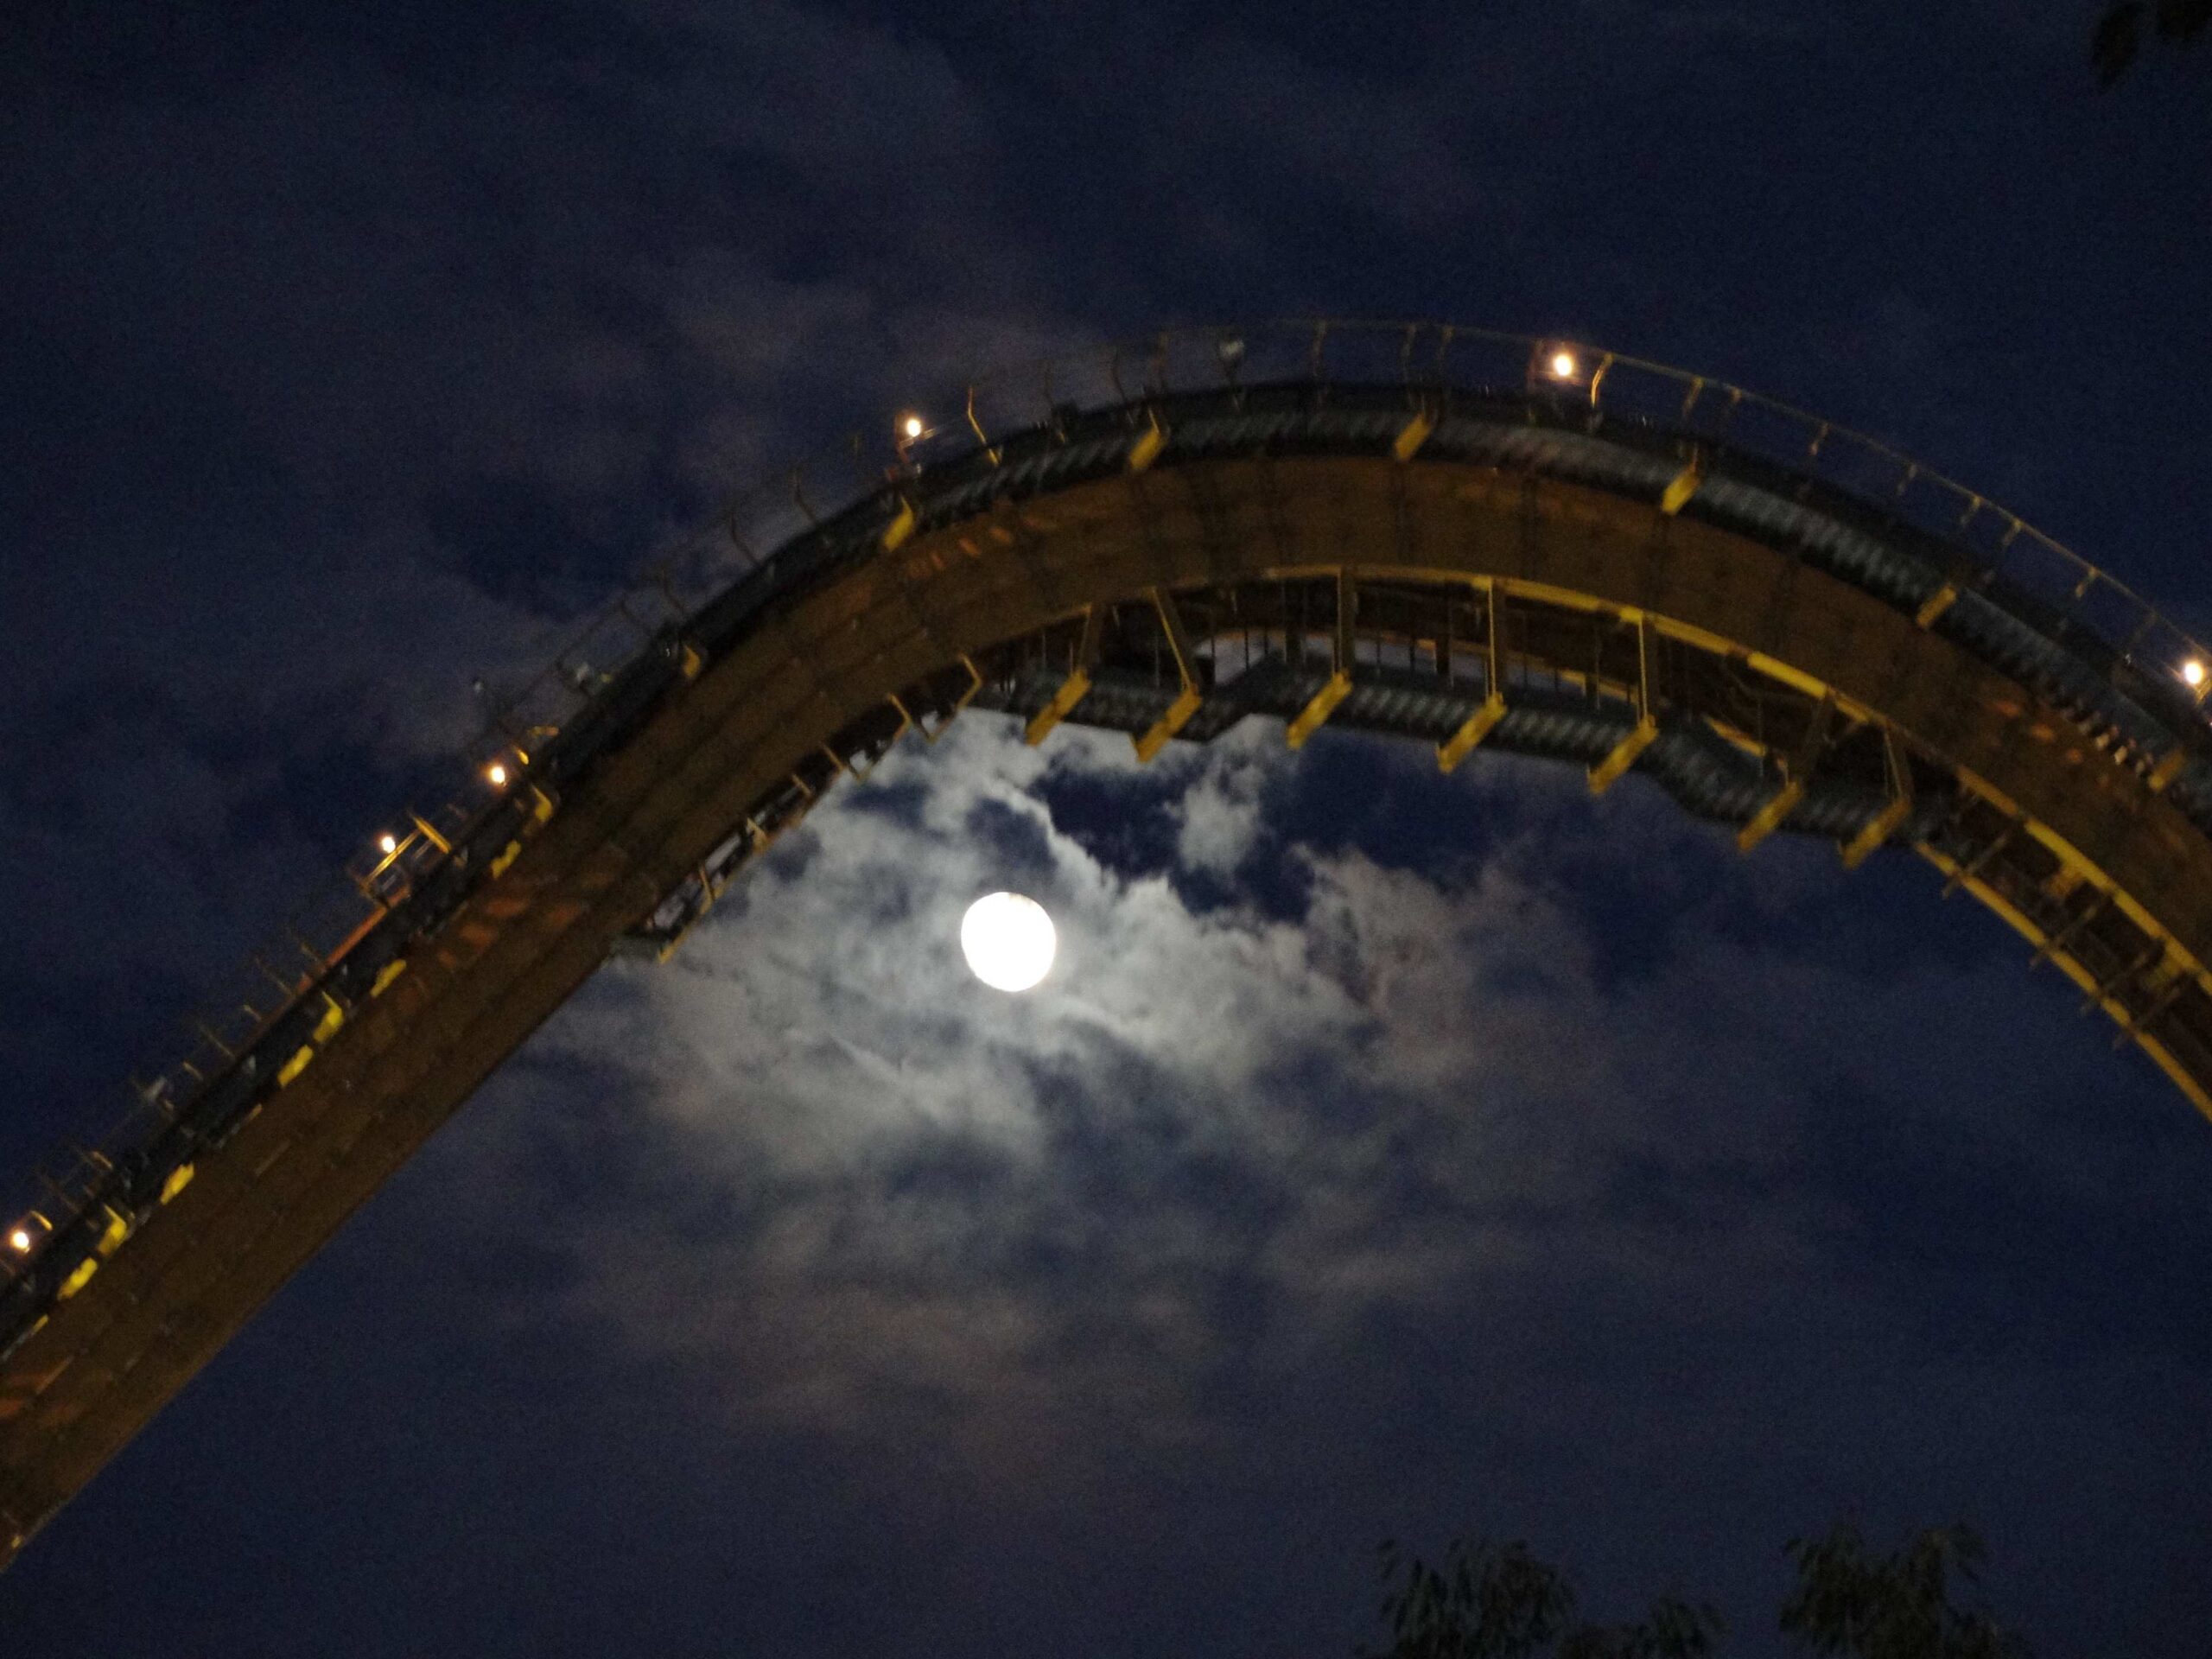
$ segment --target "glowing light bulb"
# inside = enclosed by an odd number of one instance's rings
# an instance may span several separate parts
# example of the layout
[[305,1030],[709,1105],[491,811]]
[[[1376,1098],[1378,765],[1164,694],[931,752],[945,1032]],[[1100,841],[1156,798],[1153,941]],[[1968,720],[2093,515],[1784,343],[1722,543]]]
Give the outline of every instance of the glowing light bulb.
[[918,415],[909,414],[900,421],[900,429],[906,439],[911,442],[920,438],[925,430],[925,423]]
[[382,853],[387,855],[394,855],[398,848],[396,837],[388,832],[380,836],[378,845]]
[[2196,659],[2190,659],[2183,665],[2182,676],[2187,684],[2193,688],[2201,687],[2205,682],[2207,671],[2204,663]]
[[488,781],[494,787],[503,787],[507,782],[508,773],[503,764],[494,763],[487,768],[486,775]]
[[28,1229],[18,1226],[9,1234],[8,1241],[11,1248],[20,1254],[27,1254],[30,1249],[34,1241]]
[[961,930],[961,945],[969,968],[982,982],[997,989],[1010,992],[1027,991],[1039,983],[1050,970],[1056,955],[1056,934],[1048,914],[1035,900],[1016,893],[1000,891],[976,900],[964,915]]
[[1554,353],[1549,359],[1550,371],[1556,378],[1573,379],[1579,370],[1577,359],[1571,352],[1560,350]]

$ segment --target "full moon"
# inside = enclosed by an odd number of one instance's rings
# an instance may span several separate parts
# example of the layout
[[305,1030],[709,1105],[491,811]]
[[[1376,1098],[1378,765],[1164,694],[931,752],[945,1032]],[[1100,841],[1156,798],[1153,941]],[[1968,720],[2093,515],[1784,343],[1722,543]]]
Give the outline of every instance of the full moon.
[[1001,891],[978,899],[966,912],[961,927],[961,946],[971,971],[986,984],[1006,992],[1024,992],[1040,983],[1051,968],[1056,953],[1056,933],[1046,911],[1033,899]]

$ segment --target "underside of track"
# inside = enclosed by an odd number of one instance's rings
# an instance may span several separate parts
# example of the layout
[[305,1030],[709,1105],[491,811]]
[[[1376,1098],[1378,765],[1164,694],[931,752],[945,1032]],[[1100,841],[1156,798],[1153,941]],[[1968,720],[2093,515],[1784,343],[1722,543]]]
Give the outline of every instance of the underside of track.
[[840,777],[969,708],[1006,711],[1039,741],[1062,719],[1128,731],[1143,759],[1170,741],[1205,741],[1254,715],[1281,719],[1294,745],[1325,722],[1431,744],[1447,769],[1497,747],[1586,766],[1596,791],[1635,771],[1751,847],[1775,832],[1829,837],[1851,865],[1885,846],[1910,847],[2012,924],[2209,1116],[2212,1116],[2212,780],[2192,700],[2151,672],[2069,639],[1997,585],[1966,580],[1954,552],[1846,496],[1656,424],[1599,424],[1541,403],[1421,390],[1290,384],[1186,397],[1136,397],[902,471],[660,636],[531,760],[527,785],[477,821],[313,988],[109,1185],[10,1290],[0,1365],[0,1551],[20,1548],[610,953],[670,950],[730,880]]

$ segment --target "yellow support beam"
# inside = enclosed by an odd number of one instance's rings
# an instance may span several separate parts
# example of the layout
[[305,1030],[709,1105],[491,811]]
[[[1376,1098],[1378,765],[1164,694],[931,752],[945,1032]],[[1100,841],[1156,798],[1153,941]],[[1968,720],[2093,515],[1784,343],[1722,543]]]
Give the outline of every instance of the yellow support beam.
[[1637,696],[1637,721],[1635,727],[1587,775],[1592,796],[1600,796],[1618,780],[1658,735],[1653,677],[1653,629],[1648,617],[1639,617],[1637,623],[1638,657]]
[[1091,682],[1088,674],[1078,667],[1069,675],[1046,705],[1030,719],[1024,729],[1024,742],[1030,747],[1036,747],[1071,712],[1090,689]]
[[1739,853],[1748,854],[1782,824],[1803,798],[1807,786],[1802,779],[1792,779],[1764,804],[1738,832],[1737,842]]
[[1171,595],[1155,588],[1149,595],[1158,614],[1183,687],[1176,700],[1150,729],[1134,740],[1139,762],[1147,762],[1186,724],[1200,707],[1204,698],[1195,674],[1195,655]]
[[1127,464],[1128,472],[1134,474],[1144,473],[1153,465],[1165,447],[1166,433],[1154,416],[1146,430],[1136,441],[1130,450]]
[[1025,727],[1024,740],[1028,746],[1035,747],[1074,709],[1091,686],[1089,670],[1096,663],[1098,639],[1098,607],[1086,607],[1071,673],[1046,707],[1038,712]]
[[1885,768],[1891,796],[1888,804],[1848,842],[1839,845],[1845,870],[1854,870],[1891,837],[1910,815],[1915,803],[1911,773],[1907,755],[1895,731],[1885,728],[1883,734]]
[[1312,734],[1321,727],[1352,690],[1352,682],[1349,675],[1340,670],[1334,673],[1286,729],[1287,746],[1294,751],[1300,748]]
[[1600,796],[1624,774],[1658,734],[1659,729],[1655,721],[1644,718],[1587,774],[1590,791],[1593,797]]
[[1177,670],[1185,688],[1196,685],[1195,654],[1172,598],[1166,591],[1155,588],[1148,594],[1160,620]]
[[[2212,1118],[2212,1096],[2166,1045],[2138,1026],[2131,1029],[2130,1010],[2075,957],[2053,944],[2050,936],[1992,887],[1925,842],[1916,844],[1918,851],[1948,878],[1947,884],[1961,885],[2029,941],[2122,1027],[2121,1035],[2133,1039],[2181,1091],[2207,1118]],[[2181,972],[2193,973],[2192,964],[2183,957],[2177,959]]]
[[880,539],[880,546],[886,552],[894,551],[912,537],[918,526],[918,516],[912,503],[902,499],[899,511],[886,527]]
[[1434,430],[1435,422],[1424,411],[1415,413],[1401,430],[1393,442],[1391,451],[1394,459],[1401,463],[1408,461],[1417,454]]
[[1923,630],[1931,626],[1958,598],[1959,593],[1955,584],[1947,582],[1925,601],[1916,613],[1916,625]]
[[1910,814],[1914,804],[1910,798],[1893,798],[1849,842],[1841,844],[1840,850],[1844,869],[1855,870],[1873,853],[1887,842]]
[[1694,495],[1704,477],[1704,463],[1701,456],[1694,455],[1691,461],[1668,485],[1660,498],[1659,509],[1662,514],[1671,517],[1678,514]]
[[1136,756],[1140,762],[1148,762],[1189,721],[1201,705],[1204,697],[1198,687],[1192,684],[1185,686],[1180,695],[1155,724],[1135,741]]
[[1438,745],[1436,752],[1440,770],[1447,775],[1483,741],[1504,716],[1507,708],[1502,696],[1494,695],[1476,710],[1446,741]]
[[1351,690],[1355,650],[1356,586],[1349,569],[1339,569],[1337,575],[1335,625],[1332,639],[1332,672],[1330,678],[1289,725],[1286,734],[1288,747],[1296,751],[1329,717]]

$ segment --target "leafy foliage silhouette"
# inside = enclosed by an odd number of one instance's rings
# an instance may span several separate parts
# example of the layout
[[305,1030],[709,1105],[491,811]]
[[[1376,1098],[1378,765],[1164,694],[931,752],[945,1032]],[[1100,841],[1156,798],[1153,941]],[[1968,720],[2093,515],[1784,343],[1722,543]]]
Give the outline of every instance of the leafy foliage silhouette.
[[1985,1611],[1956,1609],[1950,1604],[1950,1578],[1975,1585],[1984,1551],[1980,1538],[1963,1525],[1923,1531],[1888,1556],[1871,1554],[1856,1528],[1842,1522],[1819,1539],[1791,1541],[1787,1548],[1798,1569],[1798,1585],[1782,1608],[1781,1628],[1819,1655],[1852,1656],[1853,1659],[2026,1659],[2025,1643],[2000,1630]]
[[[1390,1541],[1380,1547],[1381,1616],[1390,1641],[1384,1649],[1357,1648],[1357,1659],[1529,1659],[1548,1649],[1554,1659],[1709,1659],[1727,1626],[1712,1605],[1662,1597],[1636,1623],[1611,1626],[1577,1623],[1575,1590],[1562,1571],[1533,1556],[1524,1543],[1452,1540],[1440,1565],[1431,1565]],[[1984,1552],[1980,1538],[1965,1525],[1923,1530],[1889,1554],[1872,1552],[1856,1526],[1842,1522],[1818,1538],[1791,1540],[1785,1549],[1796,1567],[1796,1584],[1781,1608],[1780,1631],[1824,1659],[2029,1659],[2026,1643],[1998,1626],[1986,1611],[1953,1605],[1953,1585],[1975,1586]]]
[[1360,1659],[1526,1659],[1554,1641],[1556,1659],[1706,1659],[1725,1627],[1714,1610],[1663,1598],[1641,1623],[1613,1627],[1573,1624],[1574,1590],[1560,1570],[1535,1559],[1521,1541],[1498,1545],[1483,1538],[1468,1542],[1455,1539],[1447,1546],[1441,1567],[1433,1567],[1388,1541],[1381,1547],[1382,1614],[1392,1643],[1382,1650],[1359,1649]]
[[2141,50],[2145,15],[2151,18],[2158,36],[2177,48],[2191,43],[2212,24],[2212,0],[2113,0],[2103,12],[2091,38],[2090,56],[2101,86],[2110,87],[2134,64]]

